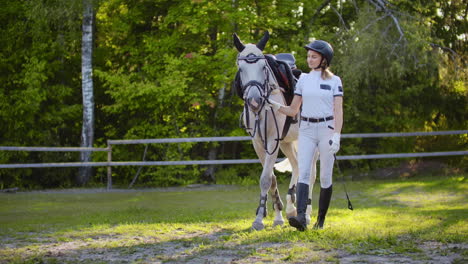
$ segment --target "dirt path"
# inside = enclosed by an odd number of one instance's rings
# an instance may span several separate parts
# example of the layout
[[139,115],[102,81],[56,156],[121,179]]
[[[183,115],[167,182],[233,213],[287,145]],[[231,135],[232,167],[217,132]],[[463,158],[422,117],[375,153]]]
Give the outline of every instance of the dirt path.
[[[401,254],[380,250],[363,255],[359,254],[351,254],[343,250],[323,250],[313,243],[257,243],[242,245],[224,241],[222,232],[214,232],[210,234],[202,233],[196,233],[180,236],[176,235],[169,241],[161,241],[157,236],[135,237],[110,236],[89,238],[85,240],[59,241],[30,234],[34,238],[34,243],[3,237],[1,249],[18,249],[23,260],[32,259],[34,263],[152,263],[192,263],[196,264],[215,263],[339,263],[345,264],[358,263],[397,263],[420,264],[431,263],[435,264],[466,263],[468,244],[445,244],[438,242],[425,242],[418,246],[416,252]],[[303,249],[302,253],[299,258],[288,252],[288,248]],[[201,236],[213,242],[205,246],[200,241]],[[10,263],[4,261],[0,259],[0,263]],[[114,244],[119,246],[107,247]]]

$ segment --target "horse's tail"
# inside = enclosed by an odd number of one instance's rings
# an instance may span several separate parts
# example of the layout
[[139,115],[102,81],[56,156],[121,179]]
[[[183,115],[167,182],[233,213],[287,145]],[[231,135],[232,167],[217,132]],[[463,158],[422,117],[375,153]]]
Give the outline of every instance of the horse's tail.
[[282,172],[292,172],[292,167],[290,163],[288,158],[287,158],[282,161],[275,164],[274,167],[277,171]]

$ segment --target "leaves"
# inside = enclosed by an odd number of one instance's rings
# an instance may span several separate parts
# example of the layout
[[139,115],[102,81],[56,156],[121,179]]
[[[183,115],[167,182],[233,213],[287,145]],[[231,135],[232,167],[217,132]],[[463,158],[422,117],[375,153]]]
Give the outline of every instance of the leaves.
[[[345,116],[344,133],[464,129],[468,123],[466,82],[466,10],[463,1],[398,0],[383,8],[376,8],[375,1],[298,1],[290,0],[270,1],[264,0],[250,1],[140,0],[136,1],[111,0],[95,2],[96,29],[93,59],[96,113],[95,143],[104,146],[107,139],[224,136],[246,136],[245,132],[237,126],[243,103],[231,88],[236,71],[236,52],[232,43],[232,33],[236,32],[245,42],[256,42],[266,29],[272,34],[264,53],[290,52],[295,55],[298,67],[307,73],[305,44],[312,39],[323,39],[331,42],[336,53],[331,68],[343,80],[345,92]],[[3,4],[0,19],[2,23],[0,45],[0,117],[1,145],[79,146],[82,119],[81,70],[81,27],[82,1],[26,1],[12,0]],[[207,159],[209,151],[215,147],[223,158],[256,157],[253,149],[246,141],[218,145],[200,144],[151,145],[148,151],[148,160]],[[411,151],[428,147],[429,142],[383,140],[358,140],[343,144],[343,154],[398,152]],[[202,181],[203,167],[152,168],[142,172],[141,184],[181,184]],[[24,184],[30,186],[42,185],[39,174],[60,179],[60,171],[52,169],[44,173],[36,171],[0,172],[4,186]],[[41,162],[59,160],[60,156],[2,152],[2,162],[24,161]],[[142,151],[137,145],[115,150],[114,157],[121,160],[140,160]],[[127,184],[137,169],[132,167],[115,169],[115,181]],[[466,146],[466,138],[454,137],[447,146]],[[404,35],[404,39],[388,11],[396,18]],[[365,161],[357,161],[363,169],[373,167]],[[71,169],[64,173],[71,181],[74,173]],[[63,157],[76,162],[76,158],[71,154]],[[94,181],[100,181],[100,173],[106,173],[99,170]],[[96,155],[94,160],[101,161],[102,156]],[[21,174],[31,175],[22,180]]]

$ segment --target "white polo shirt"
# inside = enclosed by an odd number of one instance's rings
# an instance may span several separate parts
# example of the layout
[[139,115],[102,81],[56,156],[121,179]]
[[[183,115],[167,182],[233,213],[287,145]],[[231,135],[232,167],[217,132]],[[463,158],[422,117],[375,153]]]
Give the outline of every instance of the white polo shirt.
[[302,96],[302,110],[301,115],[305,117],[314,118],[324,118],[334,115],[334,96],[343,96],[342,80],[338,76],[334,75],[329,79],[325,80],[321,79],[321,71],[311,71],[310,73],[301,75],[296,85],[295,95]]

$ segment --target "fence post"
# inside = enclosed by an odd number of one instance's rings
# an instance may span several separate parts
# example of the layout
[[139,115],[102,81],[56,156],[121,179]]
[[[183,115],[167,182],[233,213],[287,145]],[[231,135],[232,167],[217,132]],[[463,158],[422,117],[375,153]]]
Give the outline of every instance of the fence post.
[[109,144],[109,140],[108,142],[108,145],[107,150],[108,148],[107,159],[108,164],[107,169],[107,190],[112,189],[112,168],[110,164],[112,161],[112,146],[113,145]]

